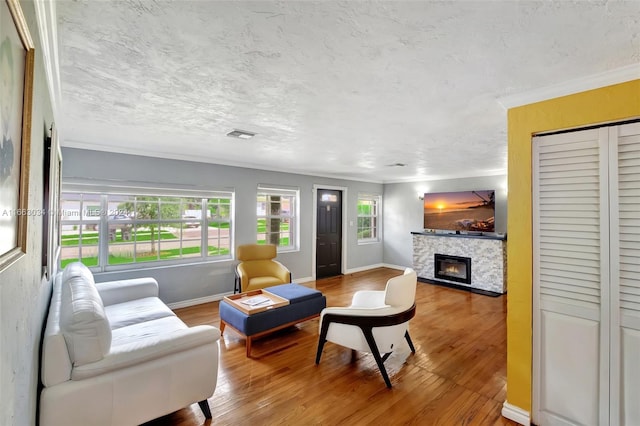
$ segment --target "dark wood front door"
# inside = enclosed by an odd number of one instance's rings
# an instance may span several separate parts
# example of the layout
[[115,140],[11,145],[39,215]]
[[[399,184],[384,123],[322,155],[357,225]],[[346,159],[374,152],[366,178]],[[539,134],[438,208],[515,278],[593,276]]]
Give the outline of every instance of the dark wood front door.
[[316,277],[320,278],[333,276],[341,274],[342,219],[342,208],[341,204],[342,192],[338,190],[325,190],[319,189],[317,192],[317,231],[316,254]]

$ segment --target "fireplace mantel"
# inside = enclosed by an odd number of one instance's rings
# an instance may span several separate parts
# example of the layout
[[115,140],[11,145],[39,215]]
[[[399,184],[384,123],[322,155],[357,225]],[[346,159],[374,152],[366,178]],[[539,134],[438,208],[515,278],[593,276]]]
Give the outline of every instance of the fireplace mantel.
[[[413,267],[420,278],[430,281],[443,283],[501,294],[506,293],[506,236],[497,234],[483,235],[474,235],[447,233],[413,232]],[[469,285],[435,278],[434,269],[434,257],[435,253],[447,255],[471,258],[471,281]]]
[[506,234],[488,233],[478,233],[478,234],[448,232],[428,232],[418,231],[416,232],[411,232],[412,235],[419,235],[437,237],[465,238],[479,239],[502,240],[506,240]]

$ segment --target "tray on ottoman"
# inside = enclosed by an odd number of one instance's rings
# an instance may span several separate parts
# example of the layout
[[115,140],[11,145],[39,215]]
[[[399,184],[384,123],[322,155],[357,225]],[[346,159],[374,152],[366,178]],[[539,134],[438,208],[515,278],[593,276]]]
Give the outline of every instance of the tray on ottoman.
[[[264,289],[259,289],[247,292],[226,296],[225,295],[224,300],[236,308],[250,315],[270,309],[277,308],[289,304],[289,300],[272,293]],[[252,303],[252,301],[258,301],[258,303]]]
[[220,329],[222,333],[227,325],[246,337],[246,351],[247,357],[251,357],[251,348],[252,340],[273,332],[313,318],[317,317],[326,306],[326,298],[320,291],[297,284],[292,283],[268,287],[268,293],[289,301],[286,305],[249,314],[242,309],[238,309],[236,300],[223,299],[219,304],[220,320]]

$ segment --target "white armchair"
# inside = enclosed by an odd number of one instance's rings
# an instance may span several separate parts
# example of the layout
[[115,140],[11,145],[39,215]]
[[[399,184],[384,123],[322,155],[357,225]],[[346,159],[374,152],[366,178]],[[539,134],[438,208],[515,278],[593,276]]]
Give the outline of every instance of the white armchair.
[[415,297],[417,281],[416,272],[407,267],[403,275],[389,279],[385,291],[359,291],[354,294],[351,305],[347,307],[333,307],[325,308],[321,314],[319,339],[315,364],[319,364],[325,342],[329,341],[352,349],[352,355],[356,351],[369,352],[373,355],[387,386],[391,389],[391,383],[383,363],[405,338],[413,354],[415,350],[408,331],[409,320],[415,316]]

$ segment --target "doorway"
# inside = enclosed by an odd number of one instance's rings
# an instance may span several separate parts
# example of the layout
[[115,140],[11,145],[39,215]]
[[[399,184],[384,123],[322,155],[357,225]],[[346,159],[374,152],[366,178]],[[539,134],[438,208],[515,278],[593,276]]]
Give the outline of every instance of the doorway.
[[342,272],[341,268],[342,262],[342,191],[331,189],[317,189],[316,204],[316,279],[340,275]]

